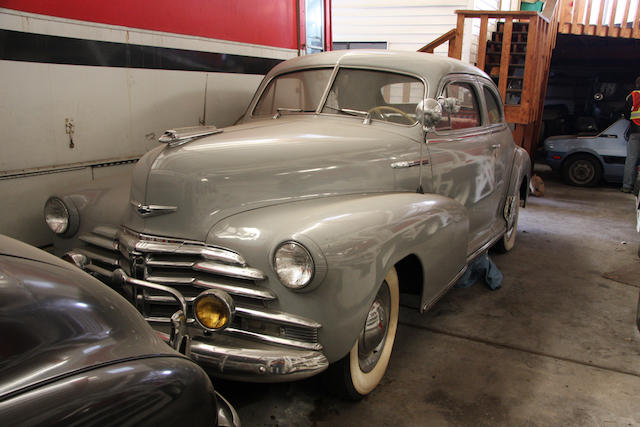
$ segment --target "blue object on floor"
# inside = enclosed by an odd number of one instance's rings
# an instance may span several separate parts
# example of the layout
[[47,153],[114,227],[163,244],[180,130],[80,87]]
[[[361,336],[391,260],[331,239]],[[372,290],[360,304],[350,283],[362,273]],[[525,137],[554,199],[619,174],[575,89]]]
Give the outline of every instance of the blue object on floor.
[[501,287],[503,279],[503,275],[495,264],[489,259],[488,254],[485,254],[473,260],[468,266],[466,271],[456,283],[453,287],[458,288],[467,288],[474,284],[478,280],[482,279],[491,290],[495,290]]

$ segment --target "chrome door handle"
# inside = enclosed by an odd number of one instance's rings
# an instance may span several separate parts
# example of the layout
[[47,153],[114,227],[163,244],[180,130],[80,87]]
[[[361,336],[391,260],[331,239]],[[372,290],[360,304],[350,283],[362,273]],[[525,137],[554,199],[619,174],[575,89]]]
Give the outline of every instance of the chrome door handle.
[[429,164],[429,159],[427,158],[423,158],[422,160],[402,161],[393,163],[389,166],[394,169],[404,168],[408,168],[421,165],[425,165]]
[[502,146],[499,144],[492,144],[491,147],[492,150],[495,150],[500,148]]

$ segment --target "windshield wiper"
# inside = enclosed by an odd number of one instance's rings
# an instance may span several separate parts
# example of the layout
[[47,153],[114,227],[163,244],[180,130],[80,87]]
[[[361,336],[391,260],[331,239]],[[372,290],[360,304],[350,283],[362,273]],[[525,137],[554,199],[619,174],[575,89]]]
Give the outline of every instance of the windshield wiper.
[[312,109],[290,108],[278,107],[276,113],[273,117],[273,119],[276,119],[280,117],[282,112],[314,112],[317,110],[313,109]]
[[369,124],[371,119],[371,115],[370,112],[363,111],[359,110],[342,108],[338,108],[327,105],[325,105],[325,108],[327,108],[349,115],[360,117],[364,117],[363,124]]
[[346,114],[354,116],[359,116],[366,117],[369,113],[364,111],[351,109],[333,107],[325,104],[325,108],[327,108]]

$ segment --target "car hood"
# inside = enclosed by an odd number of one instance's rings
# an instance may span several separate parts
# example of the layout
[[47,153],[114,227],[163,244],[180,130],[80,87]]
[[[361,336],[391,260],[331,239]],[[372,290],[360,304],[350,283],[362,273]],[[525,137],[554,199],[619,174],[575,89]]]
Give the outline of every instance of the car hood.
[[380,123],[363,124],[361,119],[320,115],[292,115],[274,119],[254,121],[228,128],[221,133],[174,147],[164,147],[152,151],[139,162],[134,173],[131,198],[136,203],[171,208],[160,215],[142,217],[131,204],[124,226],[143,233],[204,241],[211,227],[224,218],[242,211],[296,200],[372,191],[393,191],[398,189],[398,182],[394,181],[390,158],[408,155],[410,146],[416,147],[420,129]]
[[157,336],[135,308],[114,291],[79,269],[52,256],[15,240],[0,235],[0,334],[2,341],[0,348],[0,397],[67,374],[118,361],[155,355],[178,355]]

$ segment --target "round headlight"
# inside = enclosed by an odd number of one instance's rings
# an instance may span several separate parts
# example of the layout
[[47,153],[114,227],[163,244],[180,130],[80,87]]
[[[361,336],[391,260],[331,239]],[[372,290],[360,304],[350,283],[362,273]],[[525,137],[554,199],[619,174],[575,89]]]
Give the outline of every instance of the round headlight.
[[225,328],[230,324],[235,310],[233,300],[226,292],[219,290],[207,290],[198,295],[193,302],[193,308],[194,316],[198,324],[204,329],[210,331],[217,331]]
[[274,257],[274,264],[275,270],[281,282],[286,286],[293,289],[299,289],[309,284],[313,278],[314,272],[314,262],[308,250],[300,244],[293,242],[283,242],[276,251]]
[[70,216],[68,208],[62,200],[56,197],[50,197],[45,204],[44,213],[45,221],[52,231],[57,234],[64,234],[68,229]]

